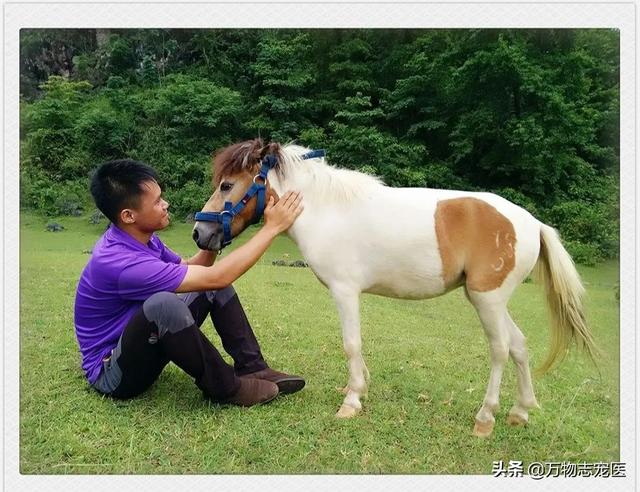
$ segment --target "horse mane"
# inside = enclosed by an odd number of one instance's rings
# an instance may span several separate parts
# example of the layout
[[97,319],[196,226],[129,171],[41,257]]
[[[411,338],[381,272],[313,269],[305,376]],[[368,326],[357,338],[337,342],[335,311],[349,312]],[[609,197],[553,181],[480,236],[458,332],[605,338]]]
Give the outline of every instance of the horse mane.
[[308,190],[304,198],[325,203],[346,202],[365,197],[370,189],[384,185],[380,178],[353,170],[338,168],[328,165],[323,157],[304,160],[300,157],[312,149],[290,143],[283,146],[278,143],[265,144],[260,137],[231,145],[218,151],[213,157],[214,175],[213,180],[216,188],[219,184],[221,177],[246,172],[255,172],[264,156],[268,154],[277,155],[276,178],[281,185],[287,189]]
[[347,202],[366,197],[369,190],[385,185],[380,178],[353,170],[338,168],[329,165],[323,157],[304,160],[300,157],[312,150],[302,146],[287,143],[281,150],[281,155],[279,159],[279,164],[276,169],[276,174],[281,183],[286,182],[286,189],[310,190],[305,194],[305,199],[313,199],[323,203]]

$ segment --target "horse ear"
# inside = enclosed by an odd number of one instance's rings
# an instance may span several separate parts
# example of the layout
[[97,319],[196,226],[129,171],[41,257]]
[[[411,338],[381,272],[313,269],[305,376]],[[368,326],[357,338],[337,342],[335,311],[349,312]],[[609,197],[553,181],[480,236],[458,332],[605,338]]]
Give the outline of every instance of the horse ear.
[[260,157],[261,159],[268,155],[272,154],[276,154],[276,155],[280,153],[280,149],[281,147],[279,143],[275,142],[271,142],[262,148],[260,152]]
[[258,138],[246,143],[250,146],[250,148],[247,155],[248,161],[244,161],[252,165],[256,162],[258,162],[262,159],[263,155],[262,153],[264,146],[262,139]]

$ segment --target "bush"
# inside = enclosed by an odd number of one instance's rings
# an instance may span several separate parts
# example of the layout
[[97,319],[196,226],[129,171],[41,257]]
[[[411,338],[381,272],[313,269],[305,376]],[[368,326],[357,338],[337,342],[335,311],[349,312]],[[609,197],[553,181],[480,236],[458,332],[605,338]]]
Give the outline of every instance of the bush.
[[528,197],[522,193],[518,191],[511,188],[503,188],[494,192],[504,198],[518,205],[526,210],[533,215],[537,217],[538,213],[537,208],[533,200]]
[[27,209],[35,209],[49,216],[64,215],[79,216],[90,201],[87,179],[58,183],[39,170],[30,166],[23,166],[20,170],[20,206]]
[[55,201],[59,198],[59,194],[56,190],[54,183],[43,171],[35,167],[23,165],[20,169],[20,205],[24,208],[32,208],[38,210],[44,211],[52,208]]
[[105,98],[100,98],[85,106],[74,127],[74,132],[78,141],[78,146],[93,156],[95,161],[104,161],[117,158],[127,153],[131,137],[134,133],[131,115],[125,112],[114,110],[109,100]]
[[178,189],[168,189],[165,193],[165,199],[170,203],[170,211],[173,217],[177,217],[181,220],[197,211],[200,211],[213,192],[211,186],[207,183],[202,183],[190,181]]
[[71,148],[62,162],[59,173],[59,179],[62,181],[73,181],[86,179],[90,174],[90,172],[98,160],[86,150],[72,150]]
[[96,209],[91,215],[89,218],[89,222],[94,225],[99,224],[103,220],[107,218],[100,211]]
[[176,130],[158,125],[160,126],[152,126],[141,131],[140,139],[131,154],[132,158],[146,162],[155,168],[161,163],[165,161],[169,163],[179,156],[179,152],[175,148],[174,142],[178,140]]
[[95,53],[87,53],[74,56],[72,60],[74,68],[74,72],[72,75],[73,79],[77,81],[88,81],[93,85],[99,85],[103,80],[103,76],[97,68],[98,59]]
[[437,161],[426,163],[426,171],[425,186],[432,188],[443,189],[459,189],[472,190],[473,186],[461,177],[455,175],[452,169],[445,162]]
[[[193,159],[169,154],[156,161],[151,161],[150,164],[155,168],[159,175],[162,186],[178,190],[182,188],[190,182],[201,184],[210,183],[211,179],[211,167],[207,161],[209,159],[204,156]],[[210,194],[212,191],[209,186],[206,191]]]
[[59,215],[78,216],[82,215],[83,206],[79,197],[74,193],[69,192],[61,195],[55,200],[52,211],[51,210],[52,215]]
[[597,244],[591,243],[582,243],[575,241],[568,240],[563,242],[567,250],[575,262],[587,266],[593,266],[604,259],[601,254]]
[[134,47],[129,39],[113,35],[110,39],[107,49],[108,59],[108,65],[113,74],[124,75],[131,71],[135,68],[136,60],[136,56]]
[[24,159],[36,165],[50,176],[56,179],[62,179],[62,165],[65,160],[74,147],[75,135],[72,129],[59,129],[39,128],[32,131],[25,137],[23,149]]
[[[556,205],[547,212],[546,221],[558,229],[566,242],[573,244],[577,255],[587,261],[598,261],[603,258],[608,258],[616,256],[618,247],[619,229],[617,218],[612,216],[611,211],[606,204],[598,203],[594,204],[582,201],[568,201]],[[574,246],[579,243],[581,246]],[[593,260],[589,260],[592,256]]]
[[49,232],[59,232],[64,230],[66,228],[60,224],[53,222],[51,222],[46,225],[46,229],[45,230]]
[[309,147],[315,149],[323,148],[327,146],[327,137],[324,128],[318,127],[311,127],[301,131],[300,137],[300,142],[304,145]]
[[123,77],[119,76],[110,76],[107,81],[105,86],[109,89],[115,90],[123,88],[127,85],[127,82]]
[[[142,101],[142,105],[147,116],[154,125],[175,128],[184,141],[204,137],[208,139],[224,137],[224,139],[231,140],[230,135],[237,134],[240,127],[239,123],[243,108],[240,93],[225,87],[220,87],[207,80],[201,79],[195,79],[182,75],[171,75],[164,78],[164,84]],[[188,150],[192,150],[188,145],[184,145]]]
[[22,120],[21,137],[24,142],[24,153],[22,162],[29,161],[47,172],[50,177],[57,179],[65,179],[61,171],[62,164],[69,155],[73,153],[76,143],[76,134],[74,125],[81,112],[82,105],[87,98],[87,93],[91,86],[87,81],[70,82],[62,77],[52,76],[41,87],[45,92],[44,98],[24,107],[24,114]]

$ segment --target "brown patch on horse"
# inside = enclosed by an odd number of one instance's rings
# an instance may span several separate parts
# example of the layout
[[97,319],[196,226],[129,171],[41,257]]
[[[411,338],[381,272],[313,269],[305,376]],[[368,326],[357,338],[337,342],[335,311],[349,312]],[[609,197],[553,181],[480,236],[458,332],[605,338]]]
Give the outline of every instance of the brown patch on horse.
[[438,201],[435,213],[435,227],[439,250],[442,262],[445,287],[450,288],[461,284],[464,276],[466,277],[466,287],[472,290],[483,292],[490,291],[500,287],[507,276],[515,267],[515,251],[516,237],[513,224],[493,206],[477,198],[466,197]]

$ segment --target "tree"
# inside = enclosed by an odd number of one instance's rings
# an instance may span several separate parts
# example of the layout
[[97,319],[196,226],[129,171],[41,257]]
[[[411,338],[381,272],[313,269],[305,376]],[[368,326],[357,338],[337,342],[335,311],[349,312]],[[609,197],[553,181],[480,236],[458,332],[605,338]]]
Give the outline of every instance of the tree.
[[257,61],[251,66],[255,82],[253,87],[255,103],[254,116],[247,123],[248,127],[275,140],[287,141],[296,137],[307,124],[313,105],[310,91],[315,80],[313,66],[310,57],[309,35],[293,31],[282,34],[269,32],[258,45]]

